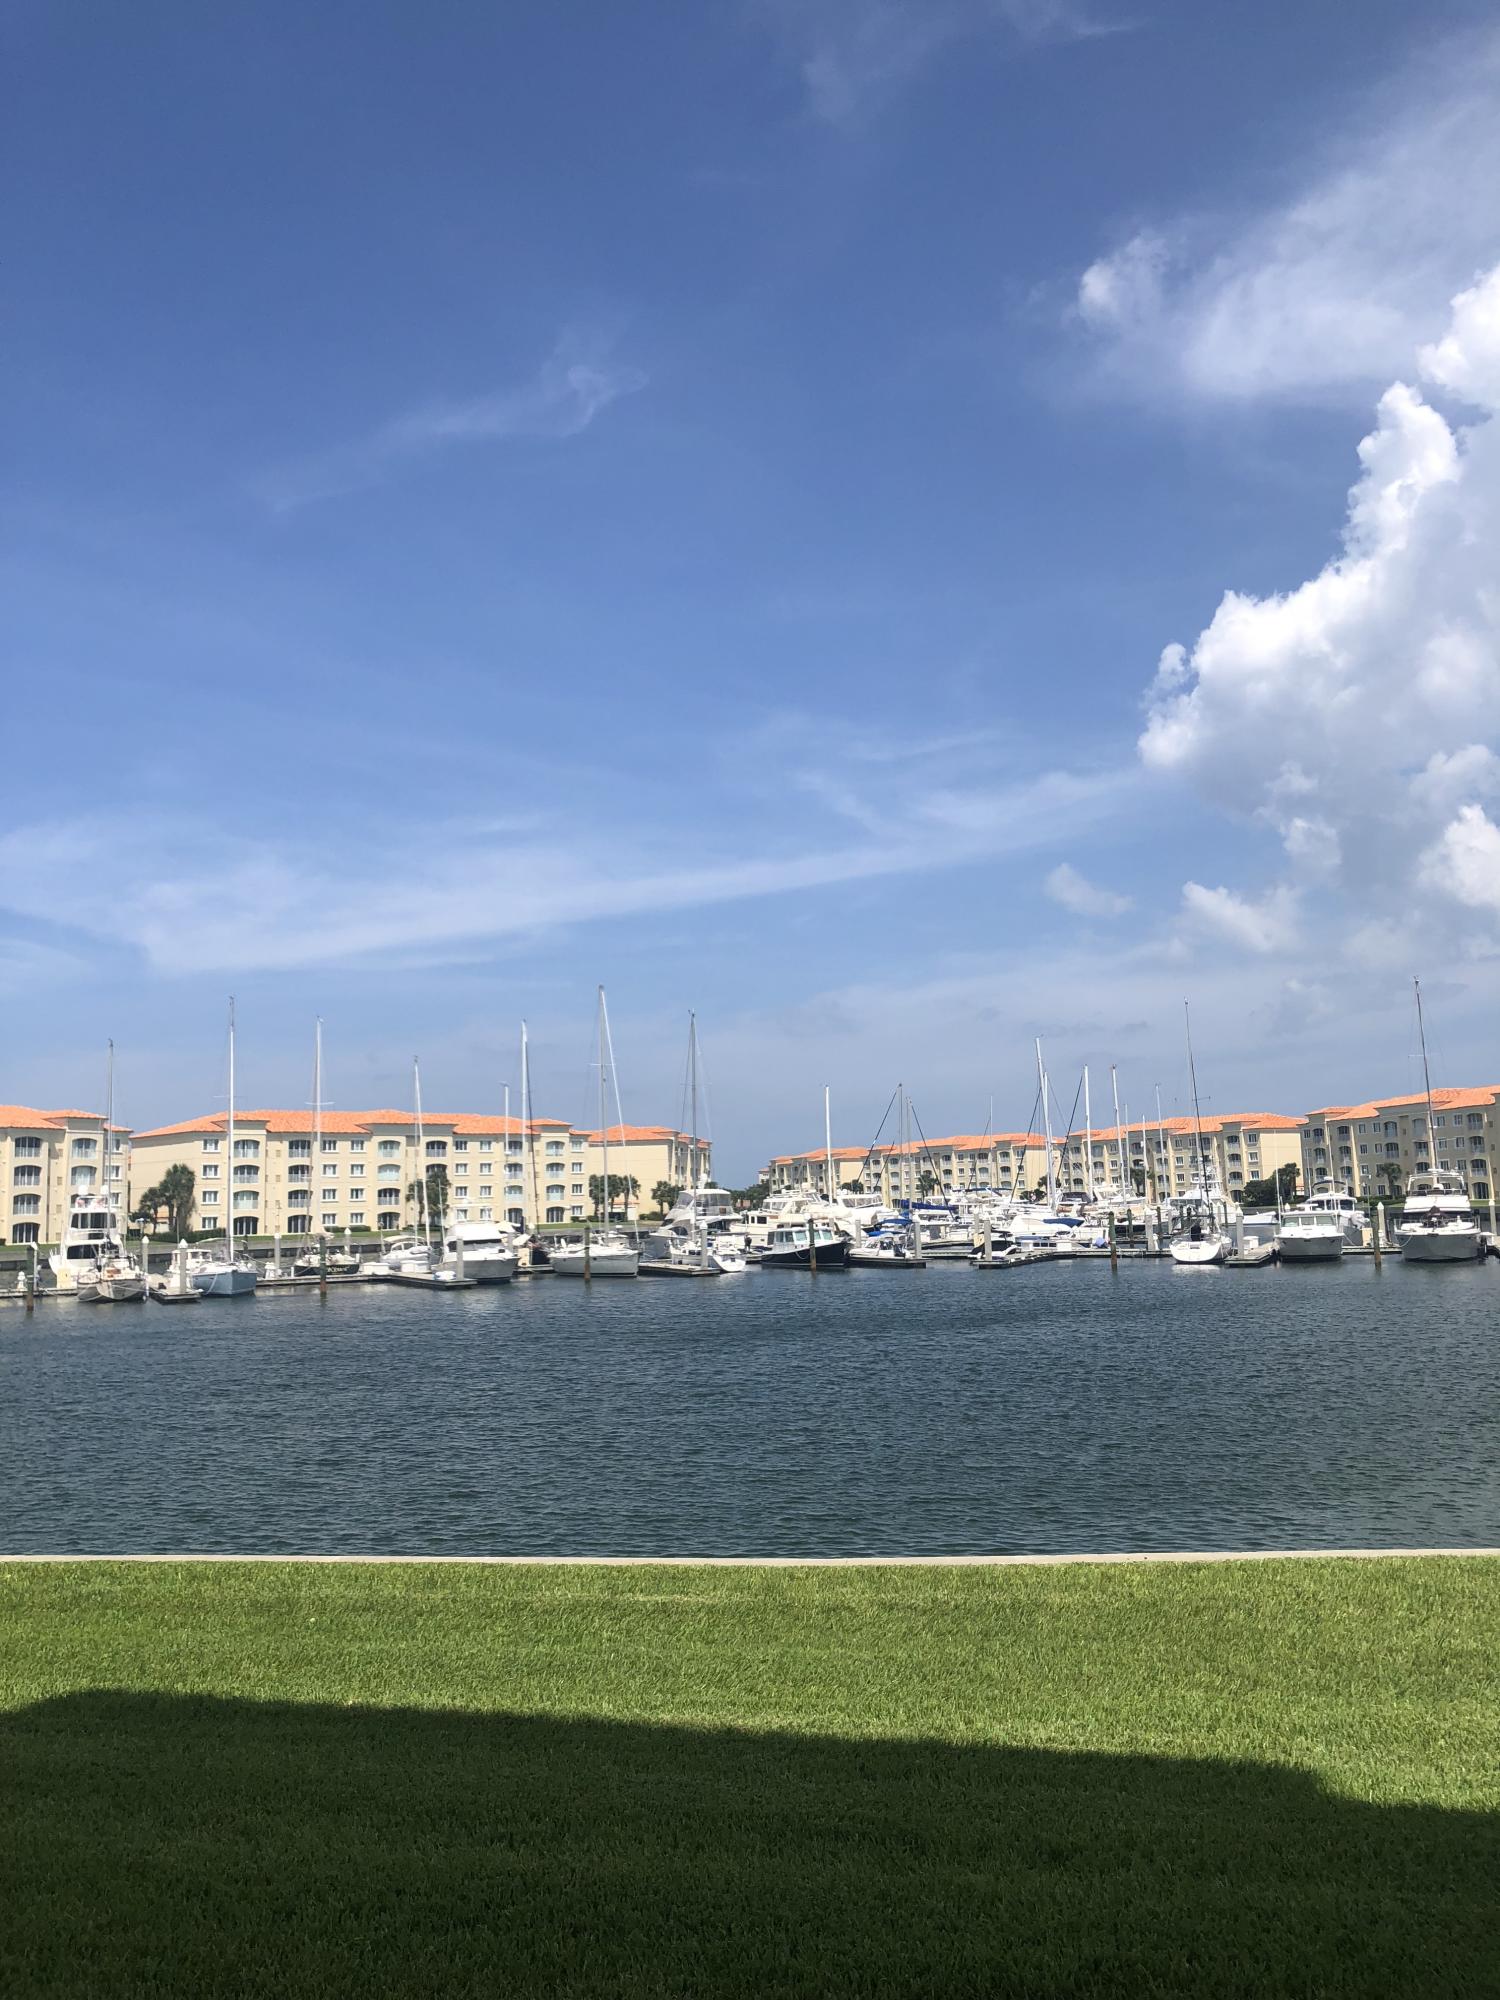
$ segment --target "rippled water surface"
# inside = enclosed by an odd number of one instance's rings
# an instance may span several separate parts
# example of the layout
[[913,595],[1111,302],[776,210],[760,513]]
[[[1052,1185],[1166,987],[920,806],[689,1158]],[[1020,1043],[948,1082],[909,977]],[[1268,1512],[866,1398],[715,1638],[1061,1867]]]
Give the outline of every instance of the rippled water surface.
[[0,1549],[11,1551],[853,1554],[1500,1543],[1500,1265],[1422,1270],[1364,1259],[1326,1270],[1180,1271],[1166,1263],[1046,1264],[1015,1271],[759,1273],[715,1281],[576,1283],[549,1279],[434,1298],[417,1291],[368,1287],[207,1302],[190,1309],[56,1305],[0,1311]]

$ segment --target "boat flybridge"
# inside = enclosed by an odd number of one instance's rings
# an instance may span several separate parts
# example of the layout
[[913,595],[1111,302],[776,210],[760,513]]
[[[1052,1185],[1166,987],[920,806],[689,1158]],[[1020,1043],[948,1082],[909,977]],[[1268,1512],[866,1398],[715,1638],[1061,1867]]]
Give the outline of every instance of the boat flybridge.
[[138,1262],[126,1249],[118,1215],[107,1187],[104,1193],[85,1192],[74,1196],[59,1247],[47,1260],[59,1291],[90,1302],[117,1303],[145,1298],[146,1278]]
[[1279,1254],[1283,1262],[1337,1261],[1347,1248],[1361,1248],[1364,1236],[1364,1212],[1350,1190],[1331,1179],[1316,1180],[1312,1193],[1301,1203],[1282,1214],[1276,1238]]

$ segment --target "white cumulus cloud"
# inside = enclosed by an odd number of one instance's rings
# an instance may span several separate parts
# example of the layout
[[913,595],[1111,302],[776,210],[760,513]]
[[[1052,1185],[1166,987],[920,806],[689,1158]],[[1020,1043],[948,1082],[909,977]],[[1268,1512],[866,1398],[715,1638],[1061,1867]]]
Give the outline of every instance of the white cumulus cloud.
[[[1362,443],[1340,551],[1315,575],[1285,594],[1258,598],[1231,590],[1192,647],[1168,646],[1148,698],[1148,720],[1138,748],[1148,768],[1189,781],[1211,802],[1280,833],[1293,885],[1337,885],[1352,901],[1355,915],[1378,925],[1394,900],[1410,914],[1428,911],[1435,899],[1499,914],[1494,827],[1483,808],[1500,772],[1490,741],[1500,712],[1500,273],[1499,266],[1453,300],[1447,335],[1421,349],[1420,365],[1433,388],[1464,397],[1466,422],[1442,413],[1412,383],[1396,382],[1380,397],[1374,427]],[[1227,892],[1191,889],[1191,912],[1259,950],[1280,933],[1264,901],[1250,923]]]
[[1123,914],[1132,907],[1132,898],[1092,883],[1069,863],[1064,862],[1055,867],[1045,878],[1044,888],[1050,898],[1076,914],[1093,917],[1113,917]]

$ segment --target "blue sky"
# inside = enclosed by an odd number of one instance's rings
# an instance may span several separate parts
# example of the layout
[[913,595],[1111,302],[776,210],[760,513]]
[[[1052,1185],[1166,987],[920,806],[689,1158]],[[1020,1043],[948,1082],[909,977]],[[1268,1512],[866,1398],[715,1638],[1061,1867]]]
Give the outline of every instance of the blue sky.
[[773,0],[561,9],[515,6],[13,7],[4,232],[11,292],[2,505],[7,664],[0,919],[5,1099],[92,1102],[112,1034],[126,1119],[161,1122],[219,1101],[225,995],[238,995],[245,1102],[304,1100],[314,1014],[325,1017],[331,1097],[348,1106],[405,1101],[415,1051],[431,1105],[497,1105],[528,1015],[542,1108],[585,1116],[593,984],[609,987],[627,1118],[677,1117],[686,1009],[699,1011],[724,1174],[817,1139],[828,1081],[843,1142],[865,1140],[900,1077],[931,1132],[1024,1122],[1037,1032],[1067,1105],[1079,1064],[1118,1065],[1131,1108],[1183,1102],[1180,1001],[1194,999],[1204,1094],[1217,1109],[1282,1108],[1413,1085],[1409,974],[1423,972],[1443,1080],[1494,1079],[1500,880],[1496,547],[1500,265],[1500,38],[1484,5],[1074,6],[1061,0]]

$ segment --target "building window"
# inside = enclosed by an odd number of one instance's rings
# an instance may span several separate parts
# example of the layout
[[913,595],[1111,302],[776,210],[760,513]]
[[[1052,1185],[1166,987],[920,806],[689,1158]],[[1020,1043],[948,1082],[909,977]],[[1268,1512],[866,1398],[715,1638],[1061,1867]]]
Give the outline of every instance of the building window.
[[457,1200],[468,1200],[469,1192],[467,1185],[454,1187],[454,1198]]
[[70,1183],[74,1189],[83,1190],[92,1188],[94,1183],[94,1168],[85,1166],[73,1168],[70,1173]]
[[324,1211],[322,1218],[322,1225],[325,1230],[335,1229],[338,1224],[338,1217],[336,1211]]
[[491,1197],[493,1190],[491,1184],[481,1184],[479,1187],[479,1195],[480,1199],[485,1199]]
[[14,1153],[16,1158],[39,1158],[41,1153],[41,1140],[34,1137],[21,1137],[14,1140]]
[[252,1236],[258,1233],[258,1219],[253,1215],[238,1215],[234,1218],[233,1227],[233,1233],[238,1236]]
[[311,1225],[311,1215],[298,1212],[288,1216],[286,1224],[287,1232],[291,1234],[301,1234],[310,1233]]
[[13,1225],[11,1232],[12,1241],[17,1244],[33,1244],[39,1242],[39,1224],[34,1222],[19,1222]]
[[13,1213],[19,1215],[35,1215],[40,1213],[40,1195],[27,1195],[23,1194],[13,1197]]
[[304,1159],[310,1157],[311,1147],[310,1140],[293,1139],[288,1142],[288,1156],[292,1159]]
[[575,1196],[581,1196],[585,1191],[582,1184],[576,1183],[571,1186],[571,1193]]
[[351,1227],[362,1228],[365,1224],[365,1217],[363,1211],[352,1211],[349,1218]]
[[215,1153],[220,1150],[221,1142],[218,1137],[206,1138],[202,1141],[202,1149],[204,1153]]
[[545,1148],[546,1154],[550,1156],[557,1156],[562,1154],[565,1149],[562,1141],[547,1141]]
[[429,1159],[446,1157],[447,1151],[447,1142],[443,1140],[429,1140],[425,1142],[425,1154]]
[[517,1226],[523,1226],[525,1219],[523,1210],[518,1207],[513,1207],[508,1212],[508,1219],[511,1224]]
[[350,1149],[352,1153],[362,1153],[366,1147],[366,1141],[360,1138],[350,1140]]
[[380,1165],[378,1169],[378,1178],[382,1181],[399,1181],[401,1169],[398,1165]]
[[350,1164],[349,1172],[352,1179],[357,1179],[363,1176],[365,1171],[363,1162],[354,1162]]
[[399,1211],[389,1210],[379,1210],[377,1214],[377,1227],[383,1230],[393,1230],[399,1227],[400,1219]]
[[219,1201],[219,1192],[215,1189],[202,1190],[200,1197],[200,1201],[203,1206],[216,1206]]
[[565,1219],[563,1207],[548,1207],[546,1217],[548,1223],[562,1223]]
[[23,1187],[36,1187],[40,1185],[41,1177],[41,1166],[17,1166],[13,1173],[14,1186]]
[[238,1139],[234,1142],[233,1153],[235,1158],[257,1158],[260,1150],[260,1141],[253,1139]]
[[456,1138],[453,1142],[453,1149],[455,1154],[466,1153],[469,1149],[469,1143],[467,1139],[460,1138]]
[[337,1153],[339,1140],[324,1137],[321,1141],[321,1150],[323,1154]]
[[478,1148],[480,1152],[491,1152],[493,1149],[493,1141],[490,1139],[481,1139],[478,1143]]
[[378,1153],[383,1158],[392,1157],[398,1155],[400,1151],[400,1141],[386,1139],[379,1142],[378,1147]]
[[310,1188],[299,1187],[289,1190],[288,1197],[288,1205],[299,1206],[310,1205],[311,1197]]
[[332,1177],[336,1177],[339,1171],[337,1161],[333,1162],[325,1162],[323,1166],[323,1175],[325,1179]]
[[233,1178],[236,1183],[252,1182],[258,1180],[258,1166],[252,1165],[238,1165],[233,1168]]
[[81,1137],[73,1139],[71,1149],[73,1157],[92,1157],[97,1147],[97,1142],[91,1138]]
[[[291,1184],[305,1183],[310,1180],[311,1169],[309,1164],[290,1166],[288,1170],[288,1179]],[[217,1172],[217,1169],[206,1169],[205,1172]]]

